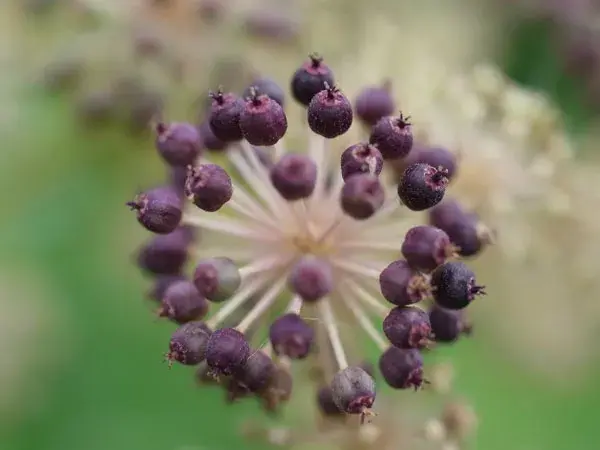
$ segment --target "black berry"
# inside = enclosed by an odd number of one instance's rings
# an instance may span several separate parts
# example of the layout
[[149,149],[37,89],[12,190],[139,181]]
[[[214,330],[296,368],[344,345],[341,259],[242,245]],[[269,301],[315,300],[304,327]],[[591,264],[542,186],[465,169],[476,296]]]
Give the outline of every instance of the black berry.
[[158,302],[162,302],[164,294],[170,285],[176,282],[186,280],[185,276],[181,275],[160,275],[153,281],[153,285],[149,292],[147,296],[150,299]]
[[262,392],[270,385],[274,376],[276,367],[272,359],[261,350],[257,350],[251,352],[244,365],[234,375],[235,381],[250,392]]
[[398,185],[397,192],[400,199],[407,208],[413,211],[423,211],[436,205],[443,199],[448,181],[445,170],[436,168],[427,164],[422,163],[418,163],[407,167]]
[[170,123],[172,124],[159,123],[156,127],[156,131],[157,135],[155,144],[158,151],[165,161],[169,164],[175,166],[186,166],[192,164],[201,153],[202,149],[202,144],[200,135],[196,127],[187,123]]
[[214,133],[208,121],[203,121],[199,127],[199,131],[202,141],[203,146],[210,151],[216,151],[216,152],[225,150],[227,147],[227,142],[220,140]]
[[241,277],[238,269],[234,262],[230,259],[225,257],[217,257],[201,260],[197,265],[193,277],[195,286],[201,294],[208,300],[212,302],[223,302],[230,298],[237,290],[241,283]]
[[159,316],[166,317],[175,322],[181,324],[202,319],[208,311],[209,307],[208,303],[205,298],[200,295],[193,283],[186,280],[173,283],[165,290],[162,300],[159,312]]
[[372,377],[365,372],[362,368],[355,366],[350,366],[336,373],[331,383],[334,403],[342,411],[348,414],[358,414],[364,417],[369,414],[369,410],[373,405],[376,396],[375,387],[375,383]]
[[334,400],[333,393],[331,386],[327,385],[321,387],[317,392],[317,404],[322,414],[329,417],[339,417],[344,416],[344,412],[337,406]]
[[456,174],[458,165],[456,155],[445,147],[432,147],[419,145],[415,145],[408,155],[403,161],[407,166],[417,163],[423,163],[437,168],[441,167],[446,170],[446,177],[450,180],[452,180]]
[[367,143],[359,143],[348,148],[341,154],[341,172],[342,176],[345,181],[350,177],[357,174],[365,173],[378,176],[381,172],[383,167],[383,159],[381,154],[376,147]]
[[281,105],[267,95],[262,94],[255,90],[252,90],[252,94],[246,101],[242,110],[239,123],[243,136],[250,144],[258,146],[271,146],[276,144],[285,134],[287,130],[287,119],[284,111]]
[[423,358],[418,349],[403,349],[392,346],[385,351],[381,356],[379,362],[380,371],[384,379],[389,386],[395,389],[406,389],[413,388],[416,390],[420,388],[425,381],[423,375]]
[[270,177],[272,184],[284,199],[292,201],[310,197],[314,190],[317,177],[317,168],[315,162],[307,156],[298,154],[292,154],[290,153],[285,155],[271,167]]
[[154,236],[151,240],[141,247],[137,257],[138,265],[145,271],[152,274],[163,275],[161,274],[170,275],[180,273],[188,259],[189,253],[190,238],[187,229],[180,227],[168,234]]
[[220,89],[218,92],[209,94],[212,99],[210,111],[209,124],[211,129],[216,138],[224,142],[232,142],[241,140],[243,137],[240,127],[240,116],[244,107],[244,101],[232,93],[223,93]]
[[291,91],[293,96],[296,101],[305,106],[309,105],[313,97],[323,89],[324,83],[328,83],[330,86],[334,86],[334,77],[332,72],[328,66],[324,63],[322,58],[316,55],[311,55],[309,60],[304,63],[294,74],[291,81]]
[[170,362],[176,361],[184,365],[196,365],[202,362],[205,358],[206,351],[208,342],[212,332],[203,322],[197,321],[193,322],[189,322],[179,327],[172,335],[169,346],[169,351],[166,355],[166,359]]
[[430,339],[432,330],[427,313],[418,307],[406,306],[393,308],[384,319],[383,324],[383,329],[384,333],[392,345],[396,347],[408,349],[412,348],[421,349],[426,347],[431,343]]
[[283,90],[273,79],[265,77],[261,77],[254,80],[251,85],[245,90],[243,94],[243,98],[252,97],[253,94],[252,89],[261,94],[266,95],[276,102],[283,108],[285,104],[285,94]]
[[429,318],[433,335],[436,342],[449,343],[455,342],[463,334],[470,334],[472,329],[471,325],[465,319],[463,310],[451,310],[443,308],[434,304],[429,311]]
[[404,158],[408,155],[412,148],[413,144],[413,137],[412,126],[408,118],[400,114],[400,116],[387,116],[382,118],[373,126],[370,137],[370,143],[377,146],[385,160],[394,160]]
[[464,263],[457,261],[445,262],[432,273],[431,279],[431,283],[434,299],[438,305],[444,308],[455,310],[459,310],[464,308],[470,304],[478,295],[485,295],[484,287],[476,284],[475,274]]
[[352,125],[353,117],[353,113],[351,104],[344,94],[335,87],[325,83],[325,89],[317,93],[312,99],[308,107],[307,113],[309,126],[313,132],[323,137],[331,139],[346,133]]
[[334,283],[333,272],[330,264],[325,260],[312,256],[308,255],[299,260],[294,266],[291,271],[288,280],[288,285],[291,291],[301,297],[303,301],[311,302],[315,302],[326,296],[332,291]]
[[150,231],[159,234],[166,234],[170,233],[176,229],[180,222],[182,217],[182,201],[175,190],[169,187],[162,187],[153,189],[141,194],[137,195],[135,199],[127,204],[131,209],[136,211],[137,218],[140,224]]
[[233,186],[231,178],[223,168],[215,164],[204,164],[194,168],[190,167],[186,181],[185,192],[195,205],[201,209],[208,212],[214,212],[219,210],[230,200],[233,194]]
[[362,89],[356,98],[355,103],[355,112],[359,119],[368,126],[374,126],[382,117],[391,116],[396,109],[396,105],[391,93],[391,84],[387,82],[380,86],[369,86]]
[[455,254],[455,248],[450,241],[450,237],[442,230],[434,226],[421,225],[409,229],[405,236],[401,249],[402,254],[410,266],[417,270],[424,272],[430,272],[443,263],[450,257]]
[[380,289],[384,298],[391,303],[398,306],[405,306],[420,302],[430,296],[430,287],[426,279],[422,274],[415,270],[404,260],[398,260],[389,264],[381,273],[379,279]]
[[232,328],[223,328],[214,331],[209,339],[206,351],[206,360],[208,365],[214,374],[219,375],[230,375],[242,369],[250,354],[250,348],[246,339],[242,333]]
[[272,323],[269,334],[271,343],[276,354],[286,356],[292,359],[302,359],[308,356],[312,347],[314,336],[314,331],[298,314],[290,313],[279,317]]
[[364,220],[370,218],[380,209],[384,202],[385,198],[385,192],[383,187],[380,182],[379,178],[375,175],[365,173],[363,174],[357,174],[347,179],[341,191],[341,206],[344,212],[351,217],[358,220]]

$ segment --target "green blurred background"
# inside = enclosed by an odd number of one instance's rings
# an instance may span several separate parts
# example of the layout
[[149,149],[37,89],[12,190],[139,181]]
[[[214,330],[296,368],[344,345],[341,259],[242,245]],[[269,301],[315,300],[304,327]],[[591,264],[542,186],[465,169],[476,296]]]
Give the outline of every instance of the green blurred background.
[[[170,371],[160,362],[171,328],[152,321],[143,293],[147,286],[132,262],[132,252],[144,237],[123,206],[137,186],[144,186],[164,176],[148,136],[129,135],[119,127],[85,128],[75,119],[71,97],[49,92],[28,72],[21,74],[6,56],[0,78],[0,130],[2,138],[0,177],[2,205],[0,257],[1,298],[0,345],[3,351],[0,379],[0,450],[126,450],[207,449],[224,450],[253,447],[232,431],[254,411],[252,405],[232,408],[223,405],[221,392],[197,390],[187,371],[177,367]],[[600,430],[595,420],[600,399],[600,366],[572,384],[557,386],[516,366],[514,361],[497,352],[490,352],[489,337],[483,332],[431,358],[453,361],[457,372],[456,389],[473,403],[481,422],[473,448],[485,450],[594,450],[600,445]],[[584,103],[585,95],[580,83],[564,74],[546,23],[513,18],[505,24],[503,50],[497,58],[511,78],[547,92],[563,109],[569,129],[577,136],[588,129],[594,113]],[[42,22],[27,23],[31,18],[2,16],[5,27],[39,30]],[[24,33],[15,32],[11,39],[21,39]]]

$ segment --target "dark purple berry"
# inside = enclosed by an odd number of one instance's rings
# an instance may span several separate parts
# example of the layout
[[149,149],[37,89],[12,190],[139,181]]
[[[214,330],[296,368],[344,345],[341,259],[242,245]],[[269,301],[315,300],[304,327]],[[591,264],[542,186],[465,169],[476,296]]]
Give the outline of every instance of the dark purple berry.
[[478,295],[485,295],[485,287],[476,284],[475,274],[464,263],[457,261],[447,262],[435,269],[431,277],[431,283],[434,299],[438,305],[446,309],[459,310],[464,308],[470,304]]
[[201,294],[208,300],[212,302],[223,302],[230,298],[237,290],[241,283],[241,277],[238,269],[234,262],[230,259],[225,257],[215,257],[202,260],[197,264],[193,277],[195,286]]
[[181,324],[201,319],[207,314],[209,307],[208,303],[205,298],[200,295],[193,283],[186,281],[178,281],[170,285],[165,291],[161,303],[161,307],[158,312],[159,316],[166,317],[175,322]]
[[369,414],[370,409],[373,405],[376,396],[375,383],[372,377],[365,372],[362,368],[355,366],[350,366],[336,373],[331,383],[331,387],[334,402],[339,409],[348,414],[354,414],[361,415],[363,419]]
[[166,355],[166,359],[171,363],[175,361],[185,365],[196,365],[202,362],[205,358],[207,344],[212,333],[210,329],[205,323],[198,321],[189,322],[179,327],[172,335],[169,347],[169,351]]
[[420,308],[408,306],[393,308],[384,319],[383,324],[383,330],[390,343],[396,347],[403,348],[415,348],[420,349],[425,348],[430,345],[431,332],[432,332],[428,314]]
[[154,300],[158,302],[162,302],[164,294],[171,284],[181,281],[186,281],[186,277],[182,275],[161,275],[155,279],[152,287],[147,295],[149,299]]
[[216,138],[224,142],[232,142],[241,140],[243,137],[240,127],[240,116],[244,107],[244,101],[232,93],[224,93],[220,90],[216,93],[210,93],[212,100],[210,111],[209,124],[212,131]]
[[167,124],[163,123],[159,123],[156,127],[157,134],[155,144],[158,151],[164,160],[169,164],[173,166],[186,166],[194,163],[195,159],[201,154],[202,148],[202,143],[200,134],[196,127],[188,123],[173,123]]
[[402,254],[410,266],[417,270],[424,272],[430,272],[443,263],[449,258],[455,255],[455,248],[450,241],[450,239],[444,231],[434,226],[421,225],[409,229],[405,236],[401,249]]
[[272,359],[260,349],[252,352],[241,369],[234,374],[235,381],[244,388],[251,392],[263,392],[271,383],[275,373],[276,367]]
[[309,355],[313,343],[314,335],[314,331],[298,314],[290,313],[279,317],[273,322],[270,328],[270,341],[276,354],[286,356],[292,359],[302,359]]
[[413,144],[413,137],[412,126],[409,121],[409,117],[405,117],[401,113],[400,116],[387,116],[382,118],[373,126],[370,137],[370,143],[377,146],[382,155],[385,160],[394,160],[404,158],[408,155],[412,148]]
[[329,139],[337,137],[347,132],[352,125],[353,117],[352,107],[349,101],[344,94],[335,87],[325,83],[325,88],[316,94],[312,99],[308,107],[307,113],[309,126],[314,133]]
[[175,190],[169,187],[160,187],[138,194],[134,200],[125,204],[136,211],[137,218],[140,224],[150,231],[159,234],[168,234],[175,230],[179,224],[182,218],[182,200],[177,194]]
[[252,90],[252,95],[247,99],[241,112],[239,124],[243,136],[250,144],[258,146],[270,146],[274,145],[285,135],[288,126],[286,116],[282,107],[274,100],[267,95],[262,94],[255,90]]
[[452,180],[456,174],[458,165],[456,155],[449,150],[443,147],[434,147],[422,146],[414,146],[406,158],[402,162],[406,164],[406,167],[416,163],[423,163],[435,167],[442,167],[447,171],[446,176],[449,180]]
[[453,244],[457,247],[457,252],[460,256],[465,257],[475,256],[481,252],[486,245],[492,243],[494,239],[492,231],[482,224],[477,215],[473,212],[465,210],[459,202],[453,199],[448,199],[433,207],[429,212],[429,222],[433,225],[445,231]]
[[315,95],[323,89],[324,83],[328,83],[330,86],[334,86],[334,77],[332,72],[328,66],[324,63],[322,58],[316,55],[310,55],[310,59],[303,64],[294,74],[291,81],[291,91],[294,99],[302,105],[308,106]]
[[348,148],[341,154],[341,172],[342,176],[345,181],[350,177],[356,174],[366,173],[378,176],[381,172],[383,167],[383,159],[381,154],[377,148],[367,143],[359,143]]
[[317,393],[317,403],[320,411],[323,415],[330,417],[339,417],[344,416],[344,412],[339,409],[334,400],[333,395],[333,391],[331,386],[327,385],[320,388]]
[[310,197],[314,190],[317,177],[317,168],[315,162],[306,155],[288,153],[275,163],[271,169],[270,178],[273,185],[283,198],[289,201],[294,201]]
[[439,169],[424,163],[418,163],[407,167],[403,174],[397,189],[398,196],[404,205],[409,209],[413,211],[423,211],[436,205],[443,199],[448,181],[445,169]]
[[221,140],[214,134],[210,125],[208,121],[204,121],[199,127],[199,131],[202,141],[203,146],[210,151],[222,151],[226,149],[228,145],[227,142]]
[[423,374],[423,359],[421,353],[416,349],[403,349],[393,346],[384,351],[380,358],[379,363],[380,371],[384,379],[389,386],[395,389],[406,389],[413,388],[416,390],[420,388],[425,381]]
[[254,80],[251,85],[244,91],[243,98],[247,98],[252,97],[252,87],[257,92],[261,94],[266,95],[283,107],[285,103],[285,94],[282,88],[273,80],[265,77],[261,77]]
[[198,208],[208,212],[215,212],[222,208],[231,198],[233,194],[233,186],[231,178],[223,168],[215,164],[203,164],[194,168],[190,166],[186,182],[185,191],[186,194]]
[[351,217],[358,220],[364,220],[370,218],[380,209],[384,202],[385,198],[385,192],[380,182],[379,178],[375,175],[364,173],[366,174],[357,174],[347,179],[341,191],[341,206],[344,212]]
[[292,375],[287,365],[281,364],[277,364],[270,384],[265,391],[260,393],[260,398],[262,401],[263,405],[268,412],[277,412],[282,403],[289,401],[293,390],[293,380]]
[[326,261],[313,256],[308,255],[299,260],[294,266],[291,271],[288,280],[288,285],[291,291],[301,297],[303,301],[311,302],[315,302],[326,296],[332,291],[334,283],[331,265]]
[[360,91],[355,101],[355,111],[358,118],[368,126],[374,126],[381,118],[392,115],[396,109],[396,105],[391,93],[391,85],[388,81],[381,86],[370,86],[366,87]]
[[137,259],[138,265],[145,271],[152,274],[163,275],[170,275],[180,273],[188,259],[188,249],[191,242],[187,228],[180,227],[168,234],[154,236],[150,241],[143,245],[138,254]]
[[425,277],[420,273],[410,267],[406,261],[402,260],[398,260],[389,264],[381,273],[379,279],[380,289],[384,298],[391,303],[398,306],[405,306],[420,302],[430,296],[430,287]]
[[433,335],[436,342],[449,343],[455,342],[459,338],[461,334],[471,334],[471,326],[465,319],[463,310],[451,310],[440,307],[434,304],[429,311],[429,318]]
[[214,331],[209,340],[206,352],[206,360],[208,365],[213,372],[218,375],[230,375],[242,369],[247,360],[250,355],[250,347],[246,339],[242,333],[233,328],[223,328]]

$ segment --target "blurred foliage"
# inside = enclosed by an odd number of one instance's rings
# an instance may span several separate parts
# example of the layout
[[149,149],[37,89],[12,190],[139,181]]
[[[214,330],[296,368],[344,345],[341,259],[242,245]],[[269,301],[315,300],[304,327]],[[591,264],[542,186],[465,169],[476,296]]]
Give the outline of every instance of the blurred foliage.
[[[0,173],[4,214],[0,220],[0,267],[7,282],[2,287],[3,316],[0,320],[0,340],[16,345],[5,346],[2,366],[18,365],[26,357],[21,375],[0,388],[0,447],[7,450],[208,449],[253,448],[233,431],[254,412],[253,405],[240,405],[234,410],[223,405],[221,392],[197,391],[187,371],[175,366],[171,371],[161,365],[161,355],[171,329],[168,325],[153,323],[142,294],[146,286],[131,261],[131,252],[144,237],[123,205],[136,185],[150,184],[164,175],[158,167],[149,137],[130,137],[117,127],[83,130],[73,115],[70,98],[45,92],[40,86],[20,82],[19,74],[8,71],[1,87],[0,131],[3,137]],[[600,436],[595,418],[600,392],[594,377],[561,389],[516,370],[503,354],[490,354],[484,329],[475,338],[431,356],[436,360],[452,359],[456,367],[458,392],[471,399],[481,419],[476,448],[486,450],[534,450],[595,449]],[[575,131],[584,128],[591,115],[582,106],[578,85],[561,74],[542,25],[518,24],[510,30],[511,40],[505,60],[508,74],[520,81],[548,91],[564,108],[568,122]],[[6,332],[18,306],[31,306],[32,329],[28,329],[27,352],[16,341],[20,335]],[[43,308],[45,321],[35,321],[36,309]]]

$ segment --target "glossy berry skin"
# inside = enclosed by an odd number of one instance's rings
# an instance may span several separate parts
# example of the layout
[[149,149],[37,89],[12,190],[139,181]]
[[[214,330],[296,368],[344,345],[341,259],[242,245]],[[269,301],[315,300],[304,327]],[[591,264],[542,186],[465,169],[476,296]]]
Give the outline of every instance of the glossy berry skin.
[[154,236],[151,240],[141,247],[137,257],[137,262],[140,268],[148,273],[158,275],[170,275],[180,273],[188,259],[188,249],[191,242],[187,231],[184,227],[180,227],[168,234]]
[[248,98],[253,95],[252,90],[254,87],[255,92],[266,95],[270,98],[276,102],[283,108],[285,104],[285,93],[283,90],[273,79],[265,77],[261,77],[254,80],[250,86],[245,90],[243,94],[243,98]]
[[185,276],[181,275],[161,275],[153,280],[153,284],[147,296],[148,298],[157,302],[161,302],[164,295],[169,286],[176,282],[181,281],[186,281]]
[[436,205],[443,199],[448,180],[443,169],[438,169],[423,163],[418,163],[407,167],[398,185],[397,192],[402,203],[409,209],[413,211],[423,211]]
[[309,127],[315,133],[323,137],[330,139],[337,137],[345,133],[350,129],[353,119],[353,112],[351,104],[344,94],[336,88],[327,84],[324,89],[317,93],[312,99],[308,107],[307,114]]
[[269,333],[271,343],[276,354],[286,356],[292,359],[303,359],[308,356],[311,350],[314,338],[314,330],[298,315],[293,313],[289,313],[279,317],[272,323]]
[[419,308],[410,306],[393,308],[384,319],[383,324],[383,330],[385,335],[393,346],[406,349],[414,348],[419,349],[426,348],[430,343],[431,331],[431,326],[427,312]]
[[219,91],[216,93],[210,93],[212,100],[209,117],[209,125],[215,137],[221,141],[226,142],[233,142],[241,140],[243,137],[240,127],[240,116],[244,107],[244,101],[232,93],[225,93]]
[[372,377],[365,372],[362,368],[355,366],[350,366],[336,373],[331,383],[331,388],[335,405],[342,411],[348,414],[359,414],[364,415],[366,411],[372,407],[376,396],[375,383]]
[[239,125],[243,136],[250,144],[257,146],[270,146],[274,145],[285,135],[288,125],[286,116],[284,110],[277,102],[266,95],[260,94],[254,91],[253,95],[247,99],[241,112]]
[[396,109],[396,105],[391,93],[391,84],[386,82],[381,86],[367,86],[360,91],[355,101],[355,111],[358,118],[367,126],[374,126],[382,117],[391,116]]
[[321,387],[317,392],[317,404],[322,414],[329,417],[344,417],[344,412],[339,409],[334,400],[333,395],[333,391],[331,386],[327,385]]
[[199,127],[199,131],[202,141],[203,146],[210,151],[219,152],[225,150],[228,146],[227,142],[220,140],[214,133],[208,121],[203,121]]
[[200,294],[191,282],[186,280],[172,283],[165,291],[161,303],[161,307],[159,311],[159,316],[166,317],[175,322],[181,324],[202,319],[207,314],[209,307],[208,302]]
[[373,216],[382,206],[385,200],[385,193],[379,179],[376,175],[366,174],[357,174],[347,179],[341,191],[341,206],[344,213],[357,220],[365,220]]
[[462,334],[471,334],[471,327],[465,319],[463,310],[451,310],[440,307],[434,304],[429,311],[429,318],[433,335],[437,343],[451,343],[457,341]]
[[405,158],[411,150],[413,145],[413,137],[412,126],[408,119],[401,114],[400,116],[387,116],[380,119],[372,128],[369,142],[377,147],[385,160],[395,160]]
[[405,236],[401,249],[402,254],[409,265],[415,269],[426,273],[430,272],[443,263],[454,254],[454,249],[447,234],[442,230],[433,226],[421,225],[409,229]]
[[273,165],[270,172],[270,178],[273,185],[283,198],[289,201],[294,201],[310,197],[314,190],[317,178],[317,168],[315,162],[306,155],[288,153]]
[[415,145],[407,156],[403,161],[407,166],[417,163],[424,163],[437,168],[441,167],[447,171],[446,176],[450,181],[454,178],[457,172],[458,164],[456,155],[446,148],[442,147]]
[[315,55],[311,55],[309,60],[304,63],[294,74],[291,81],[291,91],[295,100],[304,106],[308,106],[315,95],[324,89],[324,83],[328,83],[330,86],[334,86],[334,77],[332,71],[323,61],[323,59]]
[[430,288],[425,277],[414,269],[404,260],[398,260],[389,264],[381,273],[379,279],[380,290],[384,298],[389,302],[397,306],[405,306],[420,302],[430,296]]
[[380,371],[384,379],[389,386],[395,389],[408,389],[412,388],[418,390],[424,382],[423,373],[423,358],[418,349],[403,349],[392,346],[385,351],[381,356],[379,360],[379,365]]
[[288,280],[288,285],[291,291],[301,297],[303,301],[312,303],[316,302],[327,295],[332,291],[334,283],[333,272],[330,264],[326,261],[313,256],[308,255],[299,260],[294,266],[291,271]]
[[174,189],[170,187],[159,187],[140,194],[132,201],[127,203],[131,210],[135,210],[138,222],[148,230],[158,234],[167,234],[172,232],[176,229],[180,222],[182,217],[182,200]]
[[453,261],[445,263],[437,268],[431,275],[431,284],[433,291],[433,296],[436,303],[443,308],[454,310],[459,310],[464,308],[470,304],[478,295],[485,295],[484,286],[480,286],[476,284],[475,274],[464,263],[457,261]]
[[453,199],[446,199],[429,211],[429,222],[433,225],[445,231],[453,244],[457,247],[457,253],[463,257],[470,257],[478,255],[485,247],[489,243],[493,241],[492,232],[482,225],[478,217],[475,213],[468,211],[457,201]]
[[215,257],[201,260],[196,267],[193,278],[194,283],[200,294],[210,301],[218,303],[228,300],[237,290],[241,283],[241,276],[238,269],[233,260],[225,257]]
[[233,186],[231,178],[223,168],[215,164],[204,164],[197,167],[189,169],[185,189],[185,193],[199,209],[209,212],[215,212],[222,208],[231,198],[233,194]]
[[169,346],[169,351],[165,357],[170,361],[175,361],[181,364],[190,366],[198,364],[205,360],[205,355],[209,338],[212,333],[208,326],[202,322],[198,321],[189,322],[179,327],[172,335]]
[[206,361],[212,372],[217,375],[230,375],[242,369],[247,360],[250,355],[250,347],[244,335],[235,329],[231,328],[223,328],[214,331],[209,340],[206,351]]
[[200,134],[198,130],[194,125],[187,123],[172,123],[168,124],[160,123],[156,127],[156,137],[155,144],[158,151],[164,161],[173,166],[186,166],[193,163],[197,157],[201,154],[202,148],[202,142]]
[[275,365],[272,359],[260,349],[252,352],[241,369],[234,374],[235,381],[244,388],[251,392],[256,393],[264,391],[271,383],[275,373]]
[[341,155],[341,171],[342,177],[345,181],[353,175],[365,173],[379,176],[383,168],[383,159],[381,154],[377,148],[367,143],[359,143],[347,148]]

